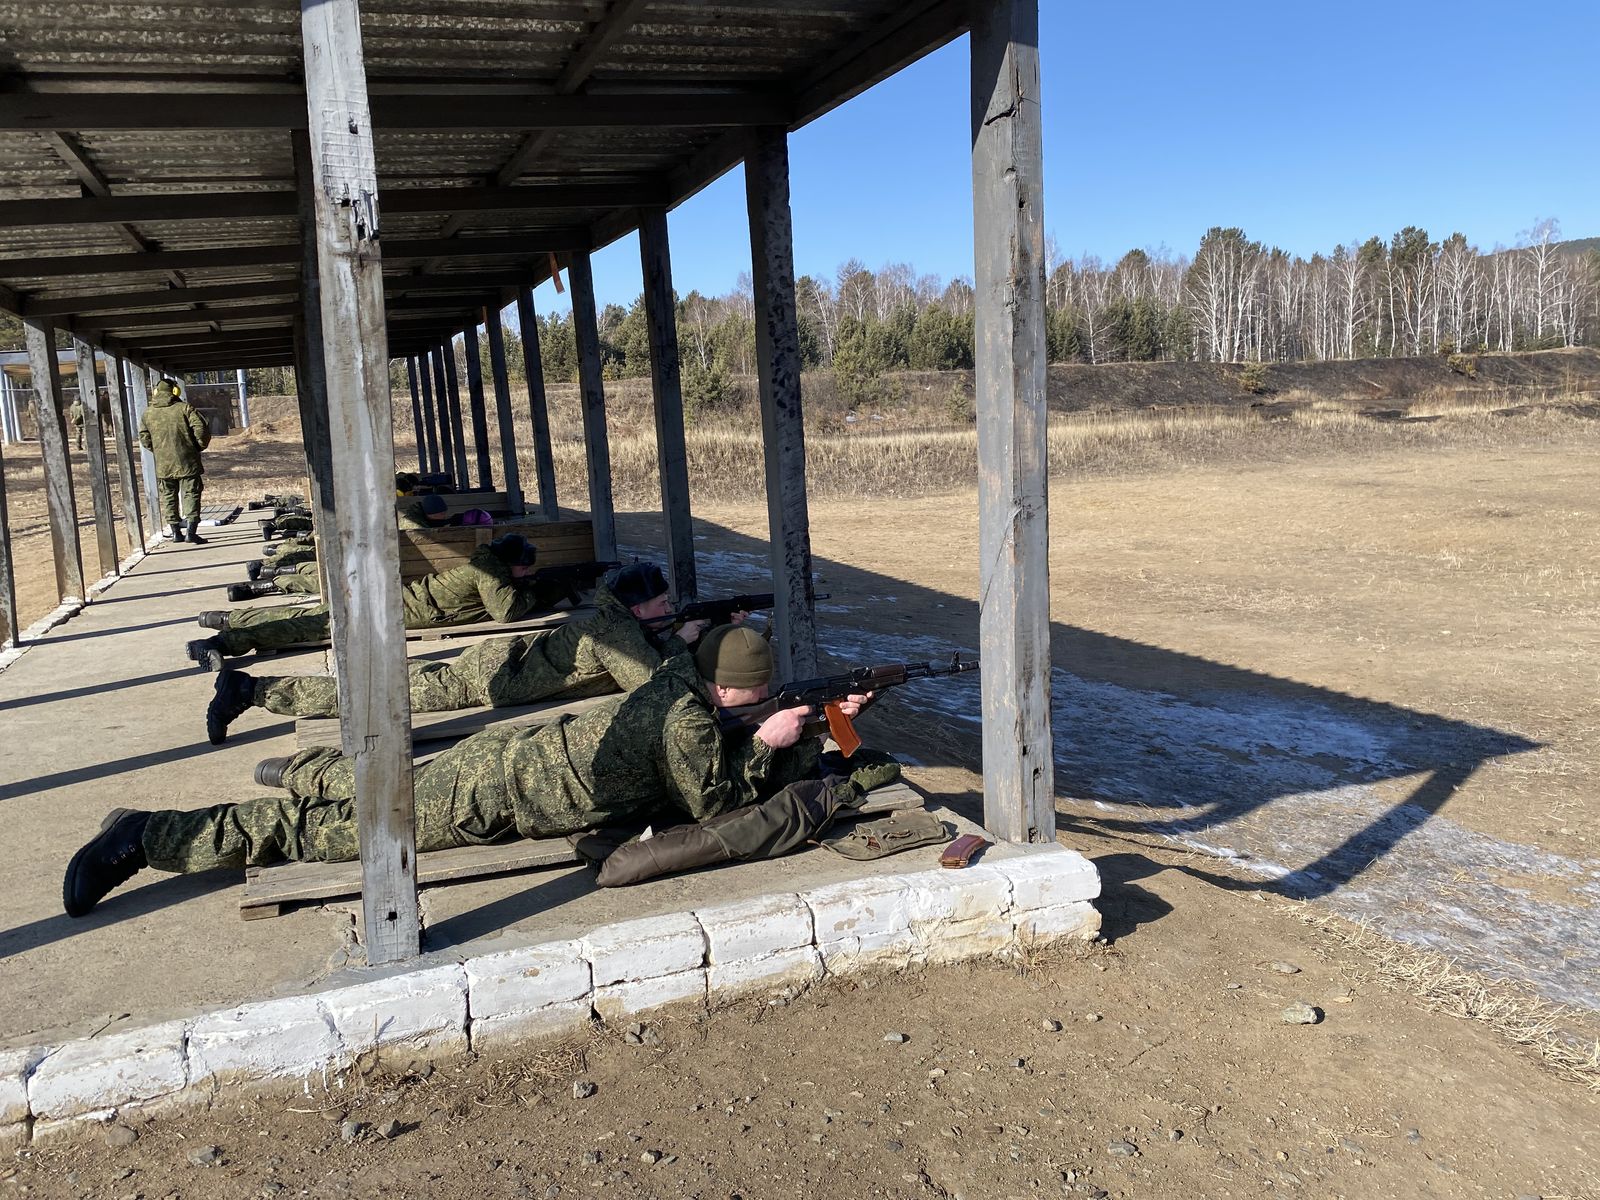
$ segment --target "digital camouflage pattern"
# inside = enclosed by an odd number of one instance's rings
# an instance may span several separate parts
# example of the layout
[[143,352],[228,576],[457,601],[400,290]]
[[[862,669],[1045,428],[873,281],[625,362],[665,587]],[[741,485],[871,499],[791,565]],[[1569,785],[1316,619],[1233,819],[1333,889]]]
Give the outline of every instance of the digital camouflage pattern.
[[295,534],[310,534],[313,529],[313,518],[308,515],[290,513],[272,519],[271,523],[277,532]]
[[310,561],[296,566],[292,571],[275,573],[271,581],[284,593],[295,595],[319,595],[321,590],[321,578],[314,555]]
[[403,530],[420,530],[439,527],[427,519],[421,499],[398,508],[397,519],[399,528]]
[[154,454],[157,480],[180,479],[203,475],[201,453],[210,444],[210,428],[194,407],[175,397],[161,394],[160,388],[151,397],[140,424],[139,443]]
[[[815,738],[783,751],[771,749],[745,731],[723,733],[689,654],[677,653],[636,691],[539,729],[491,729],[463,741],[419,769],[414,777],[418,852],[497,841],[515,834],[531,838],[554,837],[647,816],[667,821],[704,820],[760,800],[815,772],[821,747]],[[270,864],[286,860],[347,861],[359,856],[354,808],[354,767],[338,750],[313,748],[294,755],[283,779],[290,794],[186,813],[169,811],[153,813],[144,833],[144,848],[151,867],[176,872]]]
[[[489,640],[468,649],[451,663],[412,663],[409,673],[411,710],[416,714],[482,706],[501,707],[530,704],[555,697],[577,698],[635,689],[646,682],[665,656],[687,649],[675,635],[657,643],[615,594],[602,584],[595,589],[595,615],[551,630]],[[279,715],[337,717],[337,688],[334,679],[322,675],[258,678],[253,703]]]
[[[170,525],[198,516],[203,492],[203,474],[176,478],[158,477],[156,481],[163,522]],[[182,510],[180,517],[180,497]]]
[[[466,564],[417,579],[403,588],[402,601],[405,629],[418,629],[489,621],[510,622],[554,606],[567,592],[536,584],[532,579],[515,580],[509,567],[487,546],[480,547]],[[326,604],[311,606],[273,606],[231,610],[227,628],[216,636],[223,653],[233,657],[258,649],[274,649],[302,642],[327,640],[330,626],[329,610]]]

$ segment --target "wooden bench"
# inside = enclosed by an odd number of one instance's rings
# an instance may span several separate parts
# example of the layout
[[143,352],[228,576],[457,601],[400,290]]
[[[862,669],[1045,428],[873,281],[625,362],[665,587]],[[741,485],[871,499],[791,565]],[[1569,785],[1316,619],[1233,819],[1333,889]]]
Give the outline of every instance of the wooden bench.
[[400,575],[404,583],[428,574],[465,564],[479,547],[508,534],[518,534],[538,550],[537,566],[558,566],[592,561],[595,557],[593,523],[587,518],[550,521],[526,518],[484,526],[449,527],[427,530],[400,530]]
[[[514,512],[522,498],[503,491],[452,492],[437,494],[445,502],[449,513],[453,515],[473,509],[482,509],[496,514]],[[418,495],[398,497],[396,503],[397,511],[417,502],[424,497]]]
[[[279,916],[288,904],[359,896],[361,892],[361,863],[355,861],[343,863],[300,862],[248,868],[240,901],[240,915],[246,921]],[[495,876],[542,867],[569,865],[581,860],[566,838],[532,840],[520,839],[484,846],[468,846],[416,855],[416,883],[421,886]],[[871,791],[854,815],[870,815],[925,806],[925,796],[902,780]]]
[[[565,715],[580,715],[621,694],[614,692],[606,695],[555,701],[525,706],[479,707],[435,713],[418,713],[411,715],[412,746],[448,741],[453,742],[490,728],[517,727],[537,728],[552,723]],[[339,746],[341,737],[340,721],[336,718],[299,718],[295,727],[297,747],[301,749],[323,746]]]

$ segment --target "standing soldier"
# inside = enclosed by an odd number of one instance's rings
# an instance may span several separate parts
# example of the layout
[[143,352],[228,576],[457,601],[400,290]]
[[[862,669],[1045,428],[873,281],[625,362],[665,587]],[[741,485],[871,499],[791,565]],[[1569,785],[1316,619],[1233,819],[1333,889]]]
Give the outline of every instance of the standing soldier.
[[82,450],[84,446],[84,432],[85,412],[83,402],[80,395],[69,408],[69,417],[74,430],[76,448]]
[[[173,378],[163,377],[153,390],[139,430],[140,444],[154,454],[163,521],[169,525],[173,540],[206,544],[198,535],[200,503],[203,487],[201,453],[210,443],[210,431],[207,422],[197,411],[183,400],[181,387]],[[183,517],[187,522],[187,537],[180,521],[179,504],[180,490],[183,498]]]

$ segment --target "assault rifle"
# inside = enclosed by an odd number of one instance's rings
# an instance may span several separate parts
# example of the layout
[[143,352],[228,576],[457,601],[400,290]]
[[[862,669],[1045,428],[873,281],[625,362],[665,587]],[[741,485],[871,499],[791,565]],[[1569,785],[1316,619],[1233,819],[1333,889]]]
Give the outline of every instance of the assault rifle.
[[574,606],[578,605],[581,591],[592,588],[601,576],[620,565],[617,561],[590,561],[580,563],[556,565],[537,569],[530,578],[533,586],[540,588],[563,589]]
[[[647,626],[656,630],[668,628],[677,629],[690,621],[707,620],[712,627],[729,623],[735,613],[761,611],[774,608],[776,596],[772,593],[757,594],[744,594],[726,598],[693,602],[683,606],[674,612],[646,622]],[[813,599],[822,600],[830,598],[829,594],[818,594]]]
[[924,662],[852,667],[842,674],[796,681],[781,686],[766,700],[757,704],[718,709],[719,725],[726,730],[753,729],[777,712],[800,706],[823,707],[823,721],[808,724],[807,733],[827,732],[839,746],[842,754],[848,759],[862,743],[850,720],[839,707],[839,702],[851,695],[879,692],[917,680],[955,675],[980,669],[979,659],[962,660],[957,652],[947,665],[940,666]]

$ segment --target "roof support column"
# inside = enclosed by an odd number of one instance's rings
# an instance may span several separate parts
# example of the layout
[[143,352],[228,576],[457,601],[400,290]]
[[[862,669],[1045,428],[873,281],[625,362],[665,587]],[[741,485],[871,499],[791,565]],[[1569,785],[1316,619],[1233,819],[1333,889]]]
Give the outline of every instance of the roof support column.
[[71,598],[86,599],[73,480],[66,446],[64,419],[61,407],[61,390],[53,326],[44,319],[24,320],[25,335],[34,387],[34,410],[40,445],[47,507],[58,594],[62,601]]
[[440,458],[435,469],[450,476],[458,488],[462,484],[456,473],[455,453],[449,412],[448,395],[444,364],[445,352],[444,347],[436,347],[429,354],[436,398]]
[[83,431],[87,456],[100,573],[102,577],[117,575],[119,563],[116,534],[101,421],[94,350],[81,339],[74,337],[73,343],[77,364],[77,377],[79,401],[83,410]]
[[21,644],[16,597],[14,568],[6,491],[4,451],[4,440],[0,438],[0,646]]
[[[142,426],[147,409],[152,375],[151,369],[129,362],[128,367],[130,390],[130,434],[135,435]],[[160,525],[161,514],[153,451],[145,449],[141,446],[139,452],[145,510],[149,515],[153,534],[159,538],[162,532]]]
[[595,559],[602,561],[617,559],[614,507],[599,336],[590,257],[587,252],[574,252],[569,259],[569,276],[579,369],[580,401],[585,442],[590,514],[594,529]]
[[817,668],[813,581],[805,471],[805,446],[801,391],[801,364],[795,296],[787,134],[781,127],[760,130],[744,165],[752,249],[756,341],[774,591],[775,646],[780,677],[786,680],[815,676]]
[[485,327],[490,359],[492,381],[495,395],[502,461],[502,480],[510,511],[517,516],[526,512],[521,488],[519,467],[500,310],[496,307],[485,310]]
[[421,945],[415,880],[415,841],[409,703],[393,485],[394,455],[375,162],[357,0],[302,0],[302,26],[317,240],[324,365],[332,448],[336,529],[323,529],[343,543],[343,570],[328,576],[344,754],[353,762],[362,872],[363,915],[368,962],[381,963],[416,956]]
[[980,632],[985,826],[998,837],[1015,843],[1055,840],[1053,744],[1051,735],[1047,443],[1042,150],[1037,0],[987,0],[975,8],[971,39],[971,113],[975,243],[976,385],[980,543]]
[[457,491],[462,492],[468,491],[471,487],[458,373],[455,358],[454,338],[444,342],[441,350],[449,403],[448,407],[454,458],[452,471]]
[[680,360],[676,329],[676,301],[672,285],[667,216],[665,209],[656,208],[641,213],[640,240],[646,314],[649,341],[659,473],[670,588],[677,603],[692,602],[698,597],[680,374]]
[[419,467],[419,471],[428,471],[422,411],[416,360],[409,356],[405,359],[411,400],[414,434]]
[[439,435],[436,420],[433,394],[431,360],[426,352],[415,357],[412,362],[420,384],[422,407],[422,425],[419,431],[419,445],[422,449],[423,459],[423,472],[428,473],[440,472]]
[[123,380],[124,361],[114,356],[108,356],[106,371],[108,398],[112,419],[125,531],[133,549],[142,550],[146,545],[138,497],[138,489],[135,482],[127,389]]
[[476,323],[463,330],[463,352],[476,462],[477,485],[484,490],[493,490],[493,478],[487,428],[486,400],[483,386],[482,363]]
[[529,402],[540,513],[547,521],[559,518],[559,509],[542,360],[538,322],[533,303],[533,290],[527,286],[518,291],[517,308],[523,343],[525,376]]

